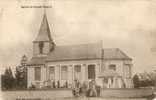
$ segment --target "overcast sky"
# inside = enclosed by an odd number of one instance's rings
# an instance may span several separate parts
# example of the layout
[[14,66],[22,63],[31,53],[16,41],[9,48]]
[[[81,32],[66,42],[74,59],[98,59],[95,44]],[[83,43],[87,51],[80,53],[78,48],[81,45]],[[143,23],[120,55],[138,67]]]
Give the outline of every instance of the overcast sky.
[[[52,37],[56,43],[56,45],[63,45],[89,43],[98,42],[102,39],[104,48],[119,48],[126,53],[129,57],[133,58],[133,72],[142,72],[145,70],[152,70],[154,66],[156,67],[156,0],[56,0],[54,1],[49,1],[49,5],[53,7],[46,10],[51,30]],[[18,65],[23,54],[26,54],[30,60],[32,53],[32,42],[35,38],[38,33],[39,28],[43,15],[43,8],[21,8],[22,5],[29,6],[40,5],[43,3],[31,2],[27,2],[20,0],[17,1],[13,0],[0,0],[0,64],[1,70],[8,66],[14,66]]]

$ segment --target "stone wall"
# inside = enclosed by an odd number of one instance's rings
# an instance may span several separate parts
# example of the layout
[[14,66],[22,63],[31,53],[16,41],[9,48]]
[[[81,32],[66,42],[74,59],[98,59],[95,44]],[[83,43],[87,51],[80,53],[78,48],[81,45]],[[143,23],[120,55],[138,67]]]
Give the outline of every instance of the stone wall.
[[[61,100],[63,98],[68,98],[68,99],[72,97],[73,97],[72,92],[72,90],[70,89],[55,89],[51,90],[32,90],[10,91],[6,91],[0,92],[0,100],[23,100],[21,99],[26,100],[49,100],[54,99]],[[102,89],[101,92],[101,96],[97,98],[139,98],[147,97],[151,95],[152,95],[153,91],[152,89]],[[126,99],[122,99],[124,100]]]
[[0,100],[33,100],[31,99],[35,100],[37,99],[42,100],[40,99],[44,100],[48,100],[52,98],[61,98],[72,97],[72,90],[68,89],[54,89],[52,90],[25,90],[21,91],[23,90],[19,91],[20,90],[16,91],[4,91],[0,93]]
[[113,97],[126,98],[130,98],[130,97],[134,98],[135,96],[135,98],[146,97],[150,95],[152,95],[153,91],[152,89],[101,89],[101,97]]

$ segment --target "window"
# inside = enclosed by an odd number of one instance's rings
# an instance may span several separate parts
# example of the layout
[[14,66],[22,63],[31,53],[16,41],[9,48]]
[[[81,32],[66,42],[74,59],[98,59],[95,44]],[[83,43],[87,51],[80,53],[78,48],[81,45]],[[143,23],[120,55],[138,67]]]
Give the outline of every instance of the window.
[[74,77],[76,80],[80,80],[81,78],[81,65],[76,65],[74,66],[74,70],[75,74],[74,72]]
[[106,83],[108,83],[108,78],[104,78],[103,82]]
[[68,70],[66,65],[62,66],[61,67],[61,79],[63,80],[67,80],[68,76]]
[[88,79],[95,79],[96,75],[95,77],[95,65],[93,64],[89,65],[88,66]]
[[41,67],[35,67],[35,79],[36,81],[40,81],[41,79]]
[[41,41],[39,43],[39,53],[42,54],[43,54],[43,51],[44,43],[45,42]]
[[128,65],[126,66],[125,67],[125,74],[127,78],[131,77],[130,66]]
[[55,68],[56,67],[53,66],[49,67],[49,78],[50,80],[54,80],[55,78]]
[[110,66],[109,64],[109,70],[117,71],[116,70],[116,65],[115,64],[111,64]]
[[74,68],[75,72],[79,73],[80,71],[81,73],[81,65],[75,65]]

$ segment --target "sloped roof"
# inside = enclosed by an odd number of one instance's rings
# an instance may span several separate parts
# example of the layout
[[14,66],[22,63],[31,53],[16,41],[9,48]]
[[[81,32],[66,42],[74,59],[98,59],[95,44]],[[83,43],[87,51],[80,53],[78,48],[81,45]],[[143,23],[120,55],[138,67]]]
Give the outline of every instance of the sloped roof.
[[50,53],[47,58],[47,61],[52,61],[67,60],[72,60],[87,59],[96,59],[101,58],[101,45],[99,44],[79,44],[81,45],[76,45],[60,46],[56,46],[53,52]]
[[103,58],[105,60],[132,60],[132,59],[128,57],[125,53],[120,50],[121,49],[115,48],[103,49],[101,44],[97,43],[93,43],[95,44],[88,44],[72,45],[56,46],[55,45],[55,49],[46,56],[48,57],[33,57],[29,63],[27,64],[43,64],[47,61],[58,61],[75,60],[84,60],[97,59],[101,59]]
[[39,32],[35,40],[34,39],[35,43],[37,41],[52,41],[51,34],[48,22],[46,14],[44,14],[43,19],[41,23],[40,30],[39,28]]
[[106,59],[127,59],[131,60],[132,59],[128,57],[124,52],[117,48],[107,48],[103,49],[103,58]]
[[31,60],[26,64],[29,65],[38,65],[45,64],[46,57],[32,57]]

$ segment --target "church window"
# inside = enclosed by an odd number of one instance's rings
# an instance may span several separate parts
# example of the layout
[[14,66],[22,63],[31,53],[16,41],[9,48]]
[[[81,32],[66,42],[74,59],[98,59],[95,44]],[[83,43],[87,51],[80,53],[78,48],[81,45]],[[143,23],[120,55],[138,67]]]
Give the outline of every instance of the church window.
[[55,67],[54,66],[50,66],[49,69],[49,78],[50,80],[54,80],[55,78]]
[[42,54],[43,54],[43,51],[44,43],[45,42],[41,41],[39,43],[39,53]]
[[80,80],[81,78],[81,65],[75,65],[74,68],[74,73],[75,71],[74,76],[76,80]]
[[36,81],[40,81],[41,79],[41,67],[35,67],[35,79]]
[[96,75],[95,74],[95,65],[93,64],[89,65],[88,66],[88,79],[95,79]]
[[61,66],[61,79],[63,80],[67,80],[68,76],[68,69],[66,65],[62,65],[64,66]]
[[109,70],[117,71],[116,70],[116,65],[114,64],[110,64],[109,66]]

